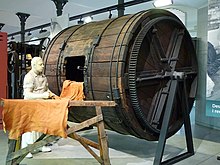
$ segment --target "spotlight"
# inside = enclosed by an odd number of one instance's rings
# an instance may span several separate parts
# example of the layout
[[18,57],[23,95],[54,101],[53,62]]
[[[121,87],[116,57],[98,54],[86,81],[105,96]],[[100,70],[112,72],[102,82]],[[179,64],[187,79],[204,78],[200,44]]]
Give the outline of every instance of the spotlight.
[[155,7],[161,7],[173,4],[173,0],[155,0],[153,4]]
[[31,36],[33,34],[29,31],[27,35],[27,36]]
[[109,17],[107,18],[111,19],[112,18],[112,14],[110,9],[109,12]]
[[47,30],[42,28],[39,32],[39,33],[43,33],[48,31]]
[[84,22],[81,17],[79,21],[78,19],[78,24],[80,25],[84,24]]
[[85,17],[84,22],[87,23],[91,22],[93,19],[91,16],[87,16],[89,17]]

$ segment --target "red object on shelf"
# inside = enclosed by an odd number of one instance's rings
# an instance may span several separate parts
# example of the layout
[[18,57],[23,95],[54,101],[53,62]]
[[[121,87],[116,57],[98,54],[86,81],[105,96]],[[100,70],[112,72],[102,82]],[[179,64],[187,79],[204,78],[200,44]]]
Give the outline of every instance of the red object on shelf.
[[[3,32],[0,32],[0,98],[7,98],[7,88],[8,90],[7,81],[7,62],[8,64],[7,59],[7,33]],[[2,118],[2,112],[3,108],[1,106],[0,109],[0,131],[3,127]]]

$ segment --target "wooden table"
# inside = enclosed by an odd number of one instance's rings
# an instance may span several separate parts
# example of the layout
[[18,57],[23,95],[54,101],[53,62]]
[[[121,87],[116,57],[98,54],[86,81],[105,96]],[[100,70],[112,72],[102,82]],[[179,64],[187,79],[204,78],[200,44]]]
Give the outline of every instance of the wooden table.
[[[107,135],[105,131],[102,111],[101,107],[113,107],[117,104],[113,101],[69,101],[69,106],[73,106],[74,107],[78,106],[85,107],[95,107],[96,111],[96,115],[93,117],[76,125],[72,126],[67,129],[67,135],[72,138],[80,142],[85,148],[100,164],[105,165],[110,165],[109,153]],[[25,157],[28,153],[36,149],[45,145],[50,142],[52,142],[59,139],[60,137],[49,135],[47,135],[43,134],[34,144],[30,145],[27,147],[20,149],[20,144],[19,140],[13,140],[9,139],[9,148],[6,160],[6,165],[19,165],[19,164]],[[98,143],[83,137],[77,134],[77,131],[90,126],[96,124],[98,133]],[[100,155],[98,155],[94,152],[92,148],[99,150]],[[0,106],[4,105],[4,101],[0,101]]]

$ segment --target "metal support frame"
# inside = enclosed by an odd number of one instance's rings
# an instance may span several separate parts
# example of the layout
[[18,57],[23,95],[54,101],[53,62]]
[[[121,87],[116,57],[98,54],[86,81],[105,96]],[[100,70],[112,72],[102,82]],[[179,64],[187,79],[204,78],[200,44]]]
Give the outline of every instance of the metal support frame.
[[27,19],[30,15],[30,14],[18,12],[16,14],[19,18],[20,19],[21,31],[20,30],[21,38],[21,42],[24,42],[25,40],[25,23]]
[[[101,14],[102,13],[111,11],[119,9],[118,8],[118,4],[116,5],[114,5],[100,9],[99,9],[92,11],[77,15],[73,16],[70,17],[69,20],[70,21],[76,20],[81,18],[93,15]],[[133,1],[126,2],[123,4],[124,8],[135,5],[139,5],[138,4],[149,2],[154,0],[131,0]],[[35,27],[30,28],[25,30],[25,32],[27,32],[40,29],[45,28],[50,26],[50,23],[46,23]],[[18,32],[16,32],[8,34],[9,37],[17,35],[21,33],[19,30]]]
[[188,107],[188,103],[185,86],[185,77],[183,81],[184,89],[184,93],[182,94],[183,100],[182,110],[183,116],[183,121],[185,132],[186,140],[187,152],[181,154],[169,159],[162,162],[162,159],[164,151],[166,140],[167,135],[169,126],[169,122],[171,117],[173,106],[174,99],[176,96],[176,95],[178,88],[178,84],[180,80],[178,78],[172,80],[170,89],[169,96],[167,101],[166,108],[163,120],[157,147],[156,150],[155,157],[153,165],[159,165],[163,164],[166,165],[170,165],[176,163],[193,155],[194,155],[194,150],[193,146],[192,133],[191,129],[189,112]]
[[118,0],[118,8],[117,6],[118,13],[118,17],[125,15],[124,14],[125,7],[124,6],[124,0]]
[[69,0],[51,0],[55,3],[57,11],[55,12],[57,12],[57,16],[61,16],[62,14],[62,12],[63,8],[68,1]]
[[[24,43],[25,41],[25,25],[27,18],[31,15],[26,13],[17,12],[16,14],[19,18],[20,19],[21,31],[21,43]],[[26,54],[24,53],[22,54],[21,55],[21,65],[19,69],[20,69],[19,74],[21,76],[26,74]],[[21,85],[18,90],[18,95],[21,99],[22,97],[22,92],[21,94],[22,89]]]

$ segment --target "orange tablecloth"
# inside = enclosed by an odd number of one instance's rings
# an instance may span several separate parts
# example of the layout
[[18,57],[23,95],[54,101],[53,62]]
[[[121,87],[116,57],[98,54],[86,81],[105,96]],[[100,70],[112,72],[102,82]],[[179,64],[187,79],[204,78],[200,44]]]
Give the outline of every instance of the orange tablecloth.
[[59,136],[63,137],[67,137],[66,129],[67,129],[68,104],[68,100],[83,100],[85,97],[83,91],[83,82],[77,82],[68,80],[64,80],[62,91],[60,97],[56,97],[56,100],[52,99],[46,100],[34,100],[12,99],[3,99],[4,103],[2,115],[3,115],[3,125],[5,129],[9,131],[9,139],[16,139],[24,133],[33,131],[40,132],[46,134]]
[[68,105],[68,99],[52,100],[33,100],[13,99],[4,99],[3,114],[3,124],[5,129],[9,131],[9,139],[16,139],[24,133],[34,131],[41,132],[45,134],[60,136],[65,138],[67,135],[66,131],[67,127]]
[[80,100],[80,101],[84,99],[85,97],[83,90],[83,82],[78,82],[67,80],[66,79],[63,83],[62,91],[61,92],[60,97],[63,98],[67,98],[71,100]]

